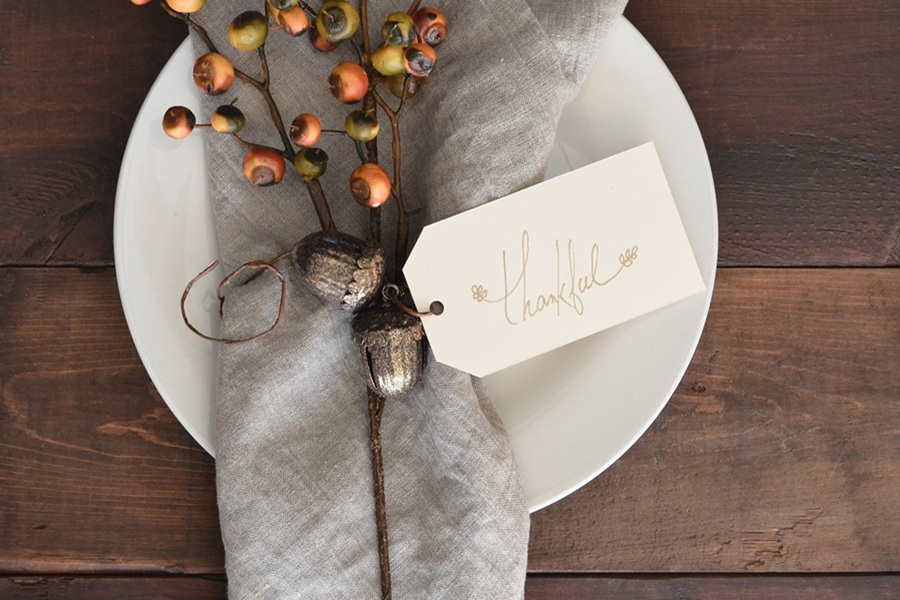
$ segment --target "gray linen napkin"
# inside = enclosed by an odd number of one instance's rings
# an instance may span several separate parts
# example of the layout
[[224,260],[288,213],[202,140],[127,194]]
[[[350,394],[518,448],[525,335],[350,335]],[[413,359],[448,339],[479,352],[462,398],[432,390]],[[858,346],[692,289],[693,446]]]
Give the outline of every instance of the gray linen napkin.
[[[261,340],[221,348],[218,373],[217,434],[217,486],[230,598],[378,598],[380,594],[365,389],[351,337],[348,315],[322,303],[303,289],[284,261],[288,292],[287,309],[278,330]],[[428,85],[406,104],[402,121],[404,193],[409,210],[424,209],[413,221],[414,235],[426,224],[516,191],[541,180],[561,109],[574,96],[611,22],[624,8],[625,0],[446,0],[435,4],[449,19],[449,37],[438,49],[438,65]],[[431,360],[423,381],[413,393],[388,401],[382,423],[394,599],[445,598],[519,598],[523,596],[529,525],[527,503],[502,423],[480,381]],[[221,255],[228,271],[247,260],[273,258],[319,227],[304,188],[290,168],[283,184],[261,189],[250,186],[240,173],[244,149],[230,138],[208,134],[208,151],[212,196]],[[287,122],[300,112],[317,114],[326,128],[340,128],[349,109],[330,97],[325,81],[335,62],[355,59],[349,45],[326,55],[313,50],[307,40],[272,31],[267,46],[274,95]],[[272,322],[277,312],[279,286],[270,275],[228,288],[222,329],[227,337],[242,337]],[[332,135],[318,144],[330,154],[328,172],[322,179],[338,228],[363,238],[369,215],[349,198],[346,177],[359,160],[350,141]],[[208,29],[215,43],[245,72],[260,73],[256,53],[239,55],[225,41],[225,25],[241,11],[261,8],[262,1],[211,0],[194,18]],[[280,147],[261,98],[248,86],[238,82],[223,97],[204,97],[202,122],[217,105],[236,99],[250,121],[243,138]],[[394,2],[371,2],[371,36],[377,44],[382,16],[408,5]],[[383,165],[391,155],[386,143],[379,149]],[[389,206],[383,211],[386,226],[396,214]],[[207,51],[195,38],[197,52]]]

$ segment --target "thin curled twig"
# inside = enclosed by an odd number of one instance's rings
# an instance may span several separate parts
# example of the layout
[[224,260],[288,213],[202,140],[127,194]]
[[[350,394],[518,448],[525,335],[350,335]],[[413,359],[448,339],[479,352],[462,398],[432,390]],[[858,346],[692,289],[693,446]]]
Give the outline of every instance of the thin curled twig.
[[286,302],[286,283],[285,278],[279,270],[271,263],[264,261],[250,261],[241,265],[225,278],[217,287],[216,294],[220,304],[220,317],[221,309],[224,299],[221,293],[223,287],[229,283],[241,272],[247,269],[261,269],[273,272],[279,280],[280,286],[280,296],[278,313],[274,322],[265,330],[248,338],[229,339],[212,336],[206,334],[197,329],[189,320],[186,310],[186,302],[192,288],[198,281],[213,271],[221,262],[217,259],[206,268],[188,282],[183,292],[180,304],[181,314],[185,324],[191,332],[206,340],[226,344],[244,343],[262,338],[272,332],[280,323],[284,314]]

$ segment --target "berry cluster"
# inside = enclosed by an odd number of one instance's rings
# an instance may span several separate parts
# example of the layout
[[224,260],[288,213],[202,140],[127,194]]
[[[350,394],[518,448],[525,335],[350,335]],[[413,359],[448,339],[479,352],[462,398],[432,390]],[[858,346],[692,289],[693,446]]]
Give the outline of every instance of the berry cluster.
[[[383,44],[374,50],[362,49],[357,62],[343,60],[337,64],[328,78],[327,85],[334,97],[343,104],[356,104],[371,94],[374,99],[379,83],[401,100],[415,95],[420,86],[419,79],[427,77],[435,67],[437,56],[434,47],[443,42],[447,34],[447,19],[436,9],[424,6],[413,13],[397,12],[388,15],[381,29]],[[346,0],[327,0],[315,14],[307,5],[296,0],[267,0],[268,16],[256,11],[243,12],[233,19],[227,29],[228,42],[237,50],[248,52],[262,50],[274,22],[278,28],[293,36],[308,34],[317,49],[330,53],[346,40],[353,40],[360,28],[360,12]],[[311,180],[323,175],[327,166],[327,154],[316,146],[324,130],[318,118],[303,112],[290,125],[290,139],[298,151],[283,150],[249,143],[243,166],[246,178],[255,185],[271,185],[281,182],[286,171],[281,156],[290,161],[303,179]],[[163,118],[163,129],[171,138],[182,139],[198,127],[210,127],[217,132],[237,136],[247,122],[243,113],[232,104],[224,104],[214,111],[208,124],[198,124],[193,111],[180,105],[168,109]],[[350,175],[351,196],[360,204],[369,208],[379,207],[389,199],[394,179],[377,163],[365,162]],[[218,95],[228,92],[235,80],[236,69],[227,57],[214,50],[196,59],[192,77],[202,93]],[[344,133],[356,142],[371,142],[378,136],[380,129],[375,106],[350,111],[344,123]],[[166,6],[187,21],[204,6],[206,0],[169,0]],[[131,0],[136,4],[145,4],[150,0]]]

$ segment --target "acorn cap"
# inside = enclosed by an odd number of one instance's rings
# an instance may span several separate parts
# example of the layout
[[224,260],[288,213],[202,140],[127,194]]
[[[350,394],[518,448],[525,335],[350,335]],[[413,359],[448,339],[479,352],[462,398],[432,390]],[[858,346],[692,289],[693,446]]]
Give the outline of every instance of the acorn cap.
[[353,236],[336,231],[320,231],[304,237],[293,249],[291,259],[299,278],[310,291],[327,302],[332,303],[349,312],[356,312],[368,305],[375,299],[381,287],[386,267],[383,249]]

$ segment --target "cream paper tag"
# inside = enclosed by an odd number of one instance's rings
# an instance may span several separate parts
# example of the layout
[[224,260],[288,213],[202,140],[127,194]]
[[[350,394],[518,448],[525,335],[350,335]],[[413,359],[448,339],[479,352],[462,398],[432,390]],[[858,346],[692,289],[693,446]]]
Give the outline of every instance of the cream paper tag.
[[445,310],[438,316],[423,317],[424,328],[437,361],[481,377],[702,292],[706,289],[653,144],[649,143],[425,227],[403,269],[412,296],[419,311],[428,311],[433,301],[439,301]]

